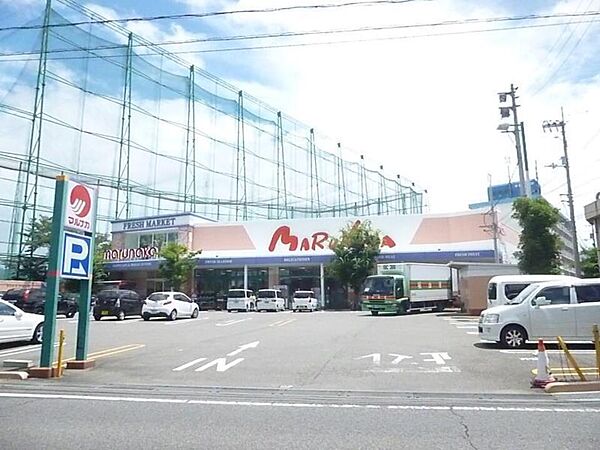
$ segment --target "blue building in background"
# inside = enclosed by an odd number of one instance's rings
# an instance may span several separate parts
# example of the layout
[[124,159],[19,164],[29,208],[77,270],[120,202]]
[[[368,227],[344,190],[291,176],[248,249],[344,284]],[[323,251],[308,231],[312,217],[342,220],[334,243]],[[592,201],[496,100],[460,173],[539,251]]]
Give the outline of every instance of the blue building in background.
[[[516,198],[520,197],[520,182],[513,182],[502,184],[494,185],[487,188],[487,201],[471,204],[469,205],[469,209],[477,209],[491,206],[492,200],[495,204],[512,203]],[[531,194],[534,198],[541,196],[541,187],[537,180],[530,180]]]

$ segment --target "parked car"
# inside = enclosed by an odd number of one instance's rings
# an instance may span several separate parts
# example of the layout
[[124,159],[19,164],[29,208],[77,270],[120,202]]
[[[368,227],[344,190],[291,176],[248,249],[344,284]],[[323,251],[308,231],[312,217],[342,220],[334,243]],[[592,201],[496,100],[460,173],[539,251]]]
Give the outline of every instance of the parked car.
[[141,298],[135,291],[116,289],[102,290],[97,295],[93,311],[94,318],[99,321],[104,317],[114,316],[119,320],[123,320],[128,316],[137,316],[141,315],[143,302]]
[[[33,288],[29,289],[17,288],[8,291],[3,295],[3,300],[13,304],[25,312],[44,315],[46,292],[46,288]],[[78,312],[78,306],[77,302],[64,296],[59,293],[57,305],[57,314],[62,314],[69,318],[73,317]]]
[[186,317],[197,318],[199,314],[199,306],[183,293],[179,292],[157,292],[152,294],[144,301],[142,309],[142,318],[146,321],[153,317],[165,317],[169,320],[173,321],[180,317]]
[[318,305],[318,301],[313,291],[305,291],[299,290],[294,293],[293,299],[293,303],[292,307],[294,312],[306,310],[311,312],[317,309]]
[[254,294],[251,290],[245,289],[229,289],[227,296],[227,303],[226,307],[228,312],[237,311],[248,311],[255,310],[255,305],[256,299]]
[[485,310],[481,313],[478,326],[479,336],[482,340],[494,341],[507,348],[519,348],[524,346],[527,341],[542,339],[555,341],[558,335],[567,341],[592,341],[592,326],[600,323],[600,277],[599,279],[565,280],[532,284],[511,302],[505,305],[493,307]]
[[285,300],[282,296],[281,291],[276,289],[260,289],[257,294],[256,299],[256,307],[257,311],[285,311]]
[[14,305],[4,300],[0,300],[0,343],[26,341],[30,341],[37,344],[41,343],[43,334],[43,327],[44,317],[40,315],[25,312]]
[[524,289],[531,284],[559,280],[576,280],[579,278],[561,275],[499,275],[491,278],[488,283],[488,288],[487,307],[489,308],[506,304],[514,299]]

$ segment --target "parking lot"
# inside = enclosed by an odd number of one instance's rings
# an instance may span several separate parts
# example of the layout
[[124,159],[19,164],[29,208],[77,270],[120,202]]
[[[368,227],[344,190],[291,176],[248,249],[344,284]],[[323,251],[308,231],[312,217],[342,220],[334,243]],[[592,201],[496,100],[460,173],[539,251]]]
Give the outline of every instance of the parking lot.
[[[365,312],[263,313],[235,313],[203,311],[198,319],[181,319],[174,322],[158,319],[146,322],[135,316],[120,322],[110,318],[91,322],[89,357],[96,359],[96,368],[88,371],[67,371],[62,381],[69,383],[211,386],[256,388],[366,390],[414,392],[483,393],[531,393],[529,384],[536,361],[535,345],[525,350],[503,350],[493,344],[480,342],[477,333],[477,318],[449,312],[374,317]],[[37,362],[40,346],[11,344],[0,347],[0,359],[29,359]],[[57,325],[66,331],[66,358],[73,357],[77,318],[60,318]],[[594,353],[592,344],[574,345],[574,354],[582,367],[593,367]],[[552,368],[567,368],[566,359],[550,344],[549,351]]]

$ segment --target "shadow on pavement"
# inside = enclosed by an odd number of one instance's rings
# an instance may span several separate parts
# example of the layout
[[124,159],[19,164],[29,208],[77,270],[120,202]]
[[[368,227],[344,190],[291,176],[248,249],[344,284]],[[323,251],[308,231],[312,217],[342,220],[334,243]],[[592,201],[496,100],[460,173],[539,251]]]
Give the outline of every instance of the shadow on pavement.
[[[532,342],[526,344],[523,348],[517,349],[505,348],[498,344],[490,342],[477,342],[472,345],[475,347],[486,350],[528,350],[533,351],[537,350],[537,343]],[[567,343],[568,350],[594,350],[594,345],[591,343],[578,342],[576,343]],[[560,348],[557,343],[545,342],[545,348],[548,350],[559,350]]]

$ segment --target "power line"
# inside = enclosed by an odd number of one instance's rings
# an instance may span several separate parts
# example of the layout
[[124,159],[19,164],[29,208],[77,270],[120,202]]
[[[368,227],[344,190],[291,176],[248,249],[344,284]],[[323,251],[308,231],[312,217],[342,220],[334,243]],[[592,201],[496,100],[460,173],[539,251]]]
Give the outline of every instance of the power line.
[[[277,7],[258,9],[246,9],[200,13],[190,13],[163,15],[147,16],[138,16],[126,18],[108,19],[101,19],[68,23],[48,24],[48,28],[54,28],[95,24],[111,24],[132,22],[188,19],[195,18],[204,18],[240,14],[246,14],[269,13],[299,10],[319,10],[363,6],[368,6],[387,5],[410,3],[420,1],[431,1],[429,0],[372,0],[368,1],[356,1],[341,3],[313,4],[314,5],[295,5],[284,7]],[[43,25],[23,25],[23,26],[1,27],[0,31],[33,30],[43,28]]]
[[[185,50],[168,52],[173,55],[210,53],[236,51],[318,46],[366,42],[386,41],[444,36],[463,35],[502,31],[551,27],[565,25],[564,21],[554,23],[534,24],[492,28],[409,35],[391,36],[369,38],[327,41],[306,42],[257,46],[230,47],[199,50]],[[154,47],[164,45],[182,45],[192,43],[223,41],[285,37],[291,37],[291,34],[275,34],[271,36],[261,35],[252,35],[236,37],[225,37],[204,39],[180,41],[171,41],[157,44],[151,43],[133,44],[138,47]],[[355,32],[382,31],[384,27],[374,27],[351,30],[326,30],[306,32],[297,32],[294,36],[298,36],[309,33],[313,35],[318,34],[350,33]],[[49,50],[48,54],[59,53],[100,51],[114,49],[124,49],[126,45],[115,45],[90,48]],[[11,58],[15,56],[21,56],[36,55],[40,52],[23,52],[0,53],[0,57],[5,57],[4,62],[20,62],[37,61],[37,58]],[[58,57],[49,57],[48,60],[79,60],[101,58],[114,58],[124,56],[120,54],[70,56]],[[594,23],[599,22],[600,18],[595,19],[578,21],[570,23]],[[415,27],[410,25],[403,25],[384,28],[388,30],[410,27]],[[157,53],[137,53],[136,56],[155,56]],[[431,24],[422,24],[423,27],[432,26]]]

